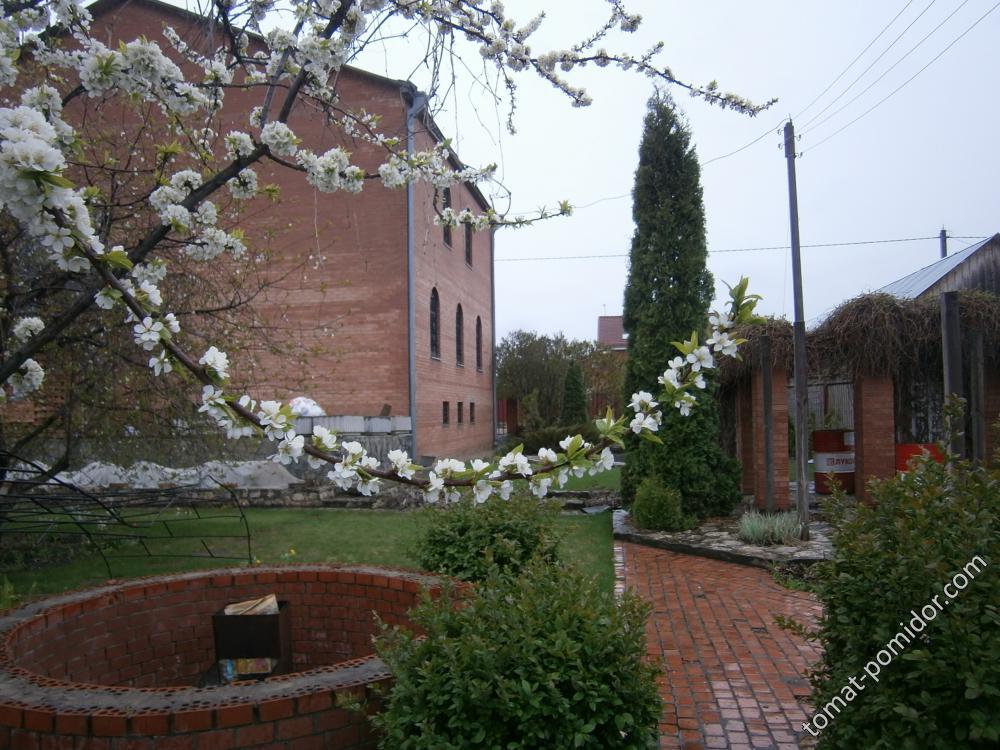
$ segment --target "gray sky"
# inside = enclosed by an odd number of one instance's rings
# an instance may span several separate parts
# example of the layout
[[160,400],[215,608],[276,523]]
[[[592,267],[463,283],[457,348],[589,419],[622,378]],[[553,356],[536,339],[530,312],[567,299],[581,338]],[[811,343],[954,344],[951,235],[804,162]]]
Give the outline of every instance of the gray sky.
[[[750,275],[752,290],[763,295],[762,312],[792,317],[791,266],[789,250],[722,251],[789,244],[786,164],[777,132],[786,116],[794,116],[802,158],[797,161],[802,244],[933,237],[922,241],[803,249],[803,268],[806,318],[814,319],[848,298],[883,285],[938,259],[938,232],[944,225],[952,236],[978,237],[1000,231],[995,184],[1000,166],[996,137],[1000,67],[993,51],[1000,27],[999,7],[901,90],[868,114],[862,114],[910,78],[992,8],[995,0],[791,2],[672,2],[632,0],[625,4],[645,18],[637,35],[619,35],[605,46],[637,51],[660,39],[667,45],[660,58],[678,77],[701,84],[715,78],[723,88],[759,101],[778,96],[777,105],[753,119],[673,93],[687,115],[702,162],[763,138],[736,155],[704,165],[702,176],[712,271],[720,294],[743,274]],[[469,79],[460,80],[453,103],[437,117],[444,132],[456,135],[457,151],[468,164],[498,161],[515,210],[528,210],[566,198],[579,208],[574,216],[525,229],[499,231],[496,248],[498,338],[517,328],[593,339],[599,314],[620,314],[628,258],[516,261],[508,259],[627,254],[633,229],[630,197],[645,105],[653,86],[648,79],[612,68],[575,71],[572,81],[587,87],[596,102],[588,109],[574,109],[546,83],[522,76],[515,136],[497,127],[505,114],[473,94]],[[568,47],[605,15],[600,0],[560,0],[543,4],[549,17],[532,41],[533,51]],[[399,78],[410,72],[388,65],[400,57],[377,55],[364,66]],[[526,23],[540,3],[507,0],[508,14]],[[827,93],[812,103],[902,9],[901,15]],[[954,239],[948,247],[955,252],[973,241]],[[901,34],[898,40],[864,76],[863,71]],[[863,94],[864,89],[895,63],[895,67]],[[483,68],[477,54],[468,66]],[[581,19],[581,6],[595,12]]]

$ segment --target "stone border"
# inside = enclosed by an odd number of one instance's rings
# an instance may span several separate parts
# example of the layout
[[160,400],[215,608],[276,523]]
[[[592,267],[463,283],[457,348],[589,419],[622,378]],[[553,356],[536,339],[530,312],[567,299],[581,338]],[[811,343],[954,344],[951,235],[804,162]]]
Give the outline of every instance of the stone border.
[[651,547],[733,563],[767,569],[771,569],[775,565],[812,565],[830,558],[819,554],[803,554],[789,555],[775,552],[773,548],[742,545],[743,550],[751,549],[756,551],[740,551],[690,543],[677,539],[675,534],[642,530],[631,525],[627,511],[615,510],[613,516],[613,535],[614,539]]

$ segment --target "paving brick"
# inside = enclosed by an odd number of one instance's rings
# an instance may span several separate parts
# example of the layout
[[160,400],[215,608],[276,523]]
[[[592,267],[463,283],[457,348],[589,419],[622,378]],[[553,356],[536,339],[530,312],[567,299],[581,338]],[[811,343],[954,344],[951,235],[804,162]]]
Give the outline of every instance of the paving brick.
[[[797,691],[808,697],[807,673],[820,656],[819,648],[773,625],[776,614],[794,618],[808,627],[817,623],[821,608],[810,594],[782,589],[764,570],[630,544],[622,543],[625,585],[654,606],[646,628],[650,654],[660,662],[664,673],[658,682],[664,709],[660,723],[660,748],[731,748],[735,750],[758,750],[801,742],[798,731],[805,706],[797,700]],[[789,685],[802,685],[801,690],[789,689]]]

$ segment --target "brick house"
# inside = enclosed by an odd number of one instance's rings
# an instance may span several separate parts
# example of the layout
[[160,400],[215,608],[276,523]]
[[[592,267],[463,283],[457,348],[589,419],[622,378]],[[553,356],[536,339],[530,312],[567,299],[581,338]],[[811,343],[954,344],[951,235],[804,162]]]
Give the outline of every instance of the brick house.
[[598,345],[605,347],[613,351],[621,352],[623,357],[627,355],[628,344],[627,339],[627,335],[624,331],[623,324],[623,316],[598,316],[598,330],[597,341]]
[[[489,205],[475,185],[455,185],[439,193],[423,183],[396,190],[387,189],[377,180],[368,180],[361,195],[319,193],[299,174],[264,160],[255,167],[262,184],[273,183],[281,189],[278,205],[257,207],[238,221],[249,242],[264,242],[270,258],[267,273],[273,281],[253,304],[258,315],[281,333],[287,348],[309,353],[304,369],[265,352],[250,358],[231,353],[240,372],[261,399],[308,395],[330,415],[409,417],[412,428],[412,452],[414,456],[473,455],[491,449],[494,437],[494,290],[492,234],[435,227],[436,205],[483,212]],[[338,74],[339,106],[381,115],[380,130],[416,152],[444,140],[427,109],[427,98],[410,84],[347,67]],[[213,34],[210,20],[155,0],[100,0],[91,6],[94,35],[110,46],[142,36],[164,43],[159,31],[167,24],[195,49]],[[371,172],[385,159],[384,153],[327,125],[322,114],[298,105],[288,121],[305,146],[320,152],[338,144],[352,152],[352,162]],[[248,115],[260,95],[235,89],[229,92],[217,131],[250,130]]]

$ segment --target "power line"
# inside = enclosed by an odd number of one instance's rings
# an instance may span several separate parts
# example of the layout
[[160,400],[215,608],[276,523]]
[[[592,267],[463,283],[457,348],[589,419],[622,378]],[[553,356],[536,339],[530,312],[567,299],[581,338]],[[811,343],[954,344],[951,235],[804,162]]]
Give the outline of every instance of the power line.
[[812,127],[803,130],[802,135],[820,127],[841,112],[866,93],[894,69],[953,17],[969,0],[965,0],[947,16],[936,26],[879,76],[860,92],[839,108]]
[[[909,0],[899,12],[893,18],[871,41],[839,75],[804,108],[795,116],[796,119],[806,112],[834,86],[847,72],[883,35],[912,3],[914,0]],[[788,118],[784,119],[752,140],[740,147],[730,152],[712,158],[700,163],[702,168],[710,164],[733,156],[755,145],[773,132],[779,131]]]
[[743,151],[754,145],[769,135],[777,131],[788,118],[785,118],[774,127],[769,129],[748,143],[730,152],[707,160],[700,163],[700,167],[704,168],[708,164],[730,157]]
[[795,120],[799,118],[827,93],[861,58],[883,35],[907,9],[915,0],[909,0],[902,8],[841,72],[831,83],[795,116]]
[[[939,234],[930,236],[827,243],[802,244],[801,248],[824,248],[858,246],[923,241],[939,239]],[[568,256],[497,258],[495,262],[551,261],[625,258],[630,257],[628,253],[603,254]],[[775,245],[769,246],[730,248],[715,250],[708,250],[709,254],[782,250],[790,250],[790,245]],[[979,240],[986,239],[986,236],[977,237],[965,236],[953,236],[949,235],[949,239],[968,239]]]
[[895,45],[908,31],[934,4],[937,0],[932,0],[900,33],[845,89],[819,112],[806,122],[802,127],[806,128],[828,110],[860,81]]
[[878,107],[897,93],[921,74],[991,14],[1000,6],[999,1],[950,43],[940,52],[912,76],[874,105],[860,115],[812,146],[810,150],[817,148],[848,128]]

